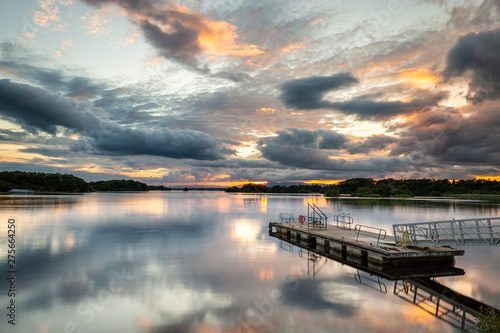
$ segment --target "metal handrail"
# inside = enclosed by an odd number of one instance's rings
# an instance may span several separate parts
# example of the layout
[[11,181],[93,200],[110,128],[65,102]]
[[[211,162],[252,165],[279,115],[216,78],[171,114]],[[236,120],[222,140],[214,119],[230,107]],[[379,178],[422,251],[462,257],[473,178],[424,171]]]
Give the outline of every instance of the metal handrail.
[[338,222],[337,223],[337,228],[351,229],[351,226],[354,222],[354,217],[353,219],[350,215],[350,213],[342,212],[341,214],[335,215],[334,216],[334,221]]
[[291,253],[293,253],[293,248],[292,244],[287,243],[286,245],[284,241],[283,243],[283,240],[280,240],[279,245],[279,247]]
[[371,277],[372,276],[370,273],[370,277],[364,276],[363,275],[363,279],[367,280],[374,283],[378,284],[378,289],[373,286],[369,284],[365,283],[362,282],[362,276],[360,273],[359,269],[357,269],[357,273],[354,275],[355,279],[359,284],[367,286],[375,290],[377,290],[384,294],[387,294],[387,286],[380,279],[380,277],[376,276],[376,279],[372,278]]
[[307,203],[308,205],[308,216],[307,220],[308,224],[308,230],[318,228],[323,229],[327,229],[327,224],[328,218],[315,203]]
[[[378,248],[379,242],[379,241],[385,239],[387,234],[385,229],[378,228],[359,224],[358,223],[355,227],[354,232],[358,231],[357,232],[357,235],[356,240],[357,242],[360,234],[364,236],[372,237],[377,239],[377,243],[376,245]],[[368,231],[364,233],[360,232],[362,228],[366,229],[370,229],[378,231],[378,235],[375,233]]]
[[500,216],[493,218],[483,218],[425,222],[393,225],[394,236],[396,237],[396,241],[406,232],[408,236],[408,241],[410,244],[429,245],[500,245]]
[[280,213],[279,217],[280,219],[280,223],[290,223],[294,222],[294,219],[293,214],[285,213]]

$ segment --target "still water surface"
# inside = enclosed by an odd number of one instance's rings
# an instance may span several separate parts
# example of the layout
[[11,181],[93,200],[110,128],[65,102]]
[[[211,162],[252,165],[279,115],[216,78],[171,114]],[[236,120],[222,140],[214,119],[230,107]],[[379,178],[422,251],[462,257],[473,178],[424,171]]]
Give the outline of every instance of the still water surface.
[[[151,192],[146,193],[108,193],[77,195],[37,196],[0,196],[0,245],[1,307],[0,332],[296,332],[456,332],[460,330],[393,294],[394,282],[385,280],[370,283],[369,274],[360,285],[356,269],[325,258],[313,267],[307,258],[298,256],[298,247],[290,253],[288,246],[268,235],[268,222],[277,220],[280,211],[297,215],[307,213],[307,202],[314,202],[330,216],[345,211],[351,213],[356,222],[388,229],[394,223],[500,216],[500,203],[466,200],[373,200],[348,198],[334,199],[312,196],[256,195],[227,194],[220,192]],[[465,255],[457,258],[456,266],[465,270],[465,275],[435,279],[447,287],[500,309],[500,247],[467,247]],[[7,307],[11,298],[7,296],[7,222],[10,217],[16,221],[16,326],[8,325]]]

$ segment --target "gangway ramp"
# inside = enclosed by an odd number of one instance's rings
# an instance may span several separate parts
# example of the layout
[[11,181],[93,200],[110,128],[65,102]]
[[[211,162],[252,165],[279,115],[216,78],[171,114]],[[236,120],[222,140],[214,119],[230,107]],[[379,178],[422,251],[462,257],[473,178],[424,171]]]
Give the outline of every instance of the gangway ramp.
[[397,243],[406,245],[417,246],[500,246],[500,217],[493,217],[489,218],[457,219],[442,221],[396,224],[393,225],[393,231]]

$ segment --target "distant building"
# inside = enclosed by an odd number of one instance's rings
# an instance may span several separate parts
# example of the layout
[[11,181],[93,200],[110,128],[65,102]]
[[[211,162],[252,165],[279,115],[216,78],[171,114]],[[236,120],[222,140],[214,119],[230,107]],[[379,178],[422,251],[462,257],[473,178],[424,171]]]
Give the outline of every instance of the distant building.
[[34,191],[27,189],[12,189],[8,192],[11,194],[26,194],[26,195],[30,194],[34,194]]

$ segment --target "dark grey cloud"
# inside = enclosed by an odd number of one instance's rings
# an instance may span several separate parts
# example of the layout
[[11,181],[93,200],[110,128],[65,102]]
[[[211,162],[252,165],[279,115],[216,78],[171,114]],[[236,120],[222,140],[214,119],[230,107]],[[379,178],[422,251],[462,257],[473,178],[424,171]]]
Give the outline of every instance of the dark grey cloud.
[[259,145],[264,146],[287,146],[294,147],[294,149],[339,149],[349,140],[346,136],[334,131],[318,130],[313,131],[305,129],[290,128],[290,129],[275,132],[279,135],[275,137],[264,138],[259,140]]
[[24,142],[26,142],[29,134],[25,132],[8,130],[9,129],[0,129],[0,141]]
[[143,155],[153,155],[174,158],[188,158],[206,160],[212,160],[222,158],[222,154],[234,152],[221,146],[220,141],[211,137],[205,133],[193,130],[171,129],[127,128],[108,121],[99,114],[104,112],[92,106],[92,104],[55,94],[43,89],[24,84],[16,83],[9,80],[0,80],[0,114],[12,121],[20,125],[26,130],[32,133],[44,132],[55,135],[59,126],[69,129],[81,134],[97,149],[96,153]]
[[95,97],[103,93],[106,89],[105,85],[97,83],[85,77],[74,77],[65,85],[67,92],[66,96],[82,100],[90,99]]
[[172,24],[173,31],[169,33],[162,30],[156,25],[152,24],[148,21],[141,21],[140,26],[145,36],[160,52],[165,58],[173,58],[182,61],[193,63],[195,62],[194,56],[201,52],[201,48],[198,42],[198,31],[189,28],[184,26],[178,21],[174,21]]
[[[483,103],[480,108],[474,108],[475,114],[466,118],[455,112],[451,112],[441,117],[430,114],[429,117],[416,117],[411,124],[405,124],[399,129],[400,139],[396,144],[392,145],[391,156],[397,156],[404,154],[411,157],[415,160],[424,159],[431,159],[437,163],[449,165],[476,166],[500,166],[500,152],[497,147],[500,140],[500,134],[498,130],[500,126],[500,116],[496,102]],[[429,118],[438,118],[435,122],[429,123]]]
[[340,102],[330,102],[323,99],[325,93],[360,82],[349,73],[342,73],[328,77],[313,77],[285,82],[281,86],[282,92],[281,99],[287,107],[310,110],[322,108],[327,109],[335,109],[345,114],[358,116],[359,118],[370,119],[381,119],[390,117],[401,114],[406,114],[425,110],[429,107],[437,105],[437,103],[446,97],[446,93],[441,92],[435,93],[428,93],[422,98],[414,99],[408,102],[394,101],[378,101],[374,100],[377,96],[370,95],[360,96],[351,100]]
[[32,82],[36,83],[51,90],[58,90],[65,89],[66,85],[64,74],[59,70],[55,70],[20,62],[15,60],[9,60],[9,53],[5,51],[5,46],[1,48],[3,60],[0,60],[0,66],[9,68],[11,70],[18,76],[24,79],[28,79]]
[[153,9],[153,2],[150,0],[81,0],[84,2],[91,5],[99,7],[106,4],[115,4],[119,6],[128,10],[149,10]]
[[[146,39],[158,50],[160,55],[166,58],[171,59],[193,66],[197,65],[196,55],[202,53],[202,48],[198,41],[199,31],[194,28],[186,26],[183,22],[193,23],[201,19],[196,15],[174,10],[164,10],[159,3],[147,0],[82,0],[87,4],[98,7],[109,4],[115,4],[126,10],[129,15],[129,19],[140,28]],[[170,28],[168,32],[161,28],[161,24],[166,25]],[[141,19],[136,18],[138,13]],[[197,70],[204,71],[202,68]]]
[[450,78],[464,75],[468,70],[473,74],[469,85],[468,99],[474,102],[479,102],[486,99],[497,99],[500,95],[500,59],[497,52],[500,48],[500,28],[496,29],[477,33],[473,32],[461,37],[447,55],[446,66],[444,73],[445,78]]
[[[375,169],[380,170],[384,173],[395,172],[408,169],[408,164],[417,167],[422,166],[423,161],[410,162],[407,157],[380,157],[361,159],[349,161],[342,157],[345,153],[344,149],[356,149],[356,144],[351,142],[347,137],[333,131],[318,130],[313,131],[294,129],[289,129],[285,131],[278,131],[276,137],[261,138],[258,142],[258,148],[261,152],[263,158],[287,167],[300,168],[311,170],[320,170],[340,172],[352,175],[356,173],[371,172]],[[368,139],[358,150],[369,151],[387,145],[391,139],[373,139]],[[324,179],[328,175],[324,174],[320,179]],[[332,173],[331,177],[336,178]]]
[[321,130],[314,131],[294,128],[277,132],[278,136],[274,137],[263,138],[258,141],[258,148],[261,152],[263,157],[271,161],[279,163],[283,165],[297,167],[303,167],[317,169],[323,169],[329,164],[328,157],[326,154],[320,152],[319,143],[323,138],[323,134]]
[[320,141],[319,140],[318,148],[321,149],[337,149],[342,148],[343,145],[347,142],[348,142],[348,138],[344,135],[333,131],[318,130],[319,133],[322,137]]
[[64,97],[33,86],[14,82],[5,79],[0,81],[0,113],[4,116],[23,126],[23,128],[30,132],[35,133],[41,130],[50,134],[56,134],[57,126],[61,126],[79,131],[91,128],[100,128],[103,121],[89,110],[90,105],[73,99]]
[[[0,49],[4,59],[0,61],[0,67],[4,67],[8,68],[18,77],[36,84],[51,91],[57,91],[66,96],[76,98],[82,100],[99,98],[101,94],[106,91],[106,85],[88,77],[76,76],[67,75],[65,69],[55,69],[39,66],[35,66],[29,63],[20,61],[16,57],[5,50],[5,44]],[[34,60],[29,58],[28,62]]]
[[[465,2],[459,6],[453,7],[449,10],[450,14],[450,19],[447,24],[452,29],[455,31],[466,31],[477,30],[477,27],[481,27],[482,30],[487,30],[493,27],[497,27],[500,16],[500,3],[496,0],[485,0],[478,5],[476,2]],[[451,4],[444,0],[444,5],[448,8]]]
[[363,141],[361,143],[351,144],[348,150],[350,154],[366,154],[376,150],[386,149],[390,145],[399,141],[395,138],[390,136],[382,135],[374,135],[367,138]]
[[447,94],[441,93],[434,94],[430,94],[424,98],[412,100],[408,102],[394,101],[374,101],[362,96],[346,102],[334,102],[329,104],[330,107],[338,110],[345,114],[352,114],[364,119],[382,119],[391,117],[402,114],[410,114],[415,112],[424,111],[433,106],[436,106],[438,102],[445,98]]
[[281,85],[282,94],[281,95],[281,99],[287,107],[298,109],[313,109],[326,108],[330,107],[330,103],[323,100],[323,97],[326,92],[350,86],[359,82],[358,80],[349,73],[342,73],[326,77],[312,77],[287,81]]
[[235,153],[231,150],[224,150],[219,145],[219,141],[202,132],[191,130],[173,130],[165,129],[153,131],[128,129],[129,128],[116,128],[114,127],[109,130],[104,130],[101,135],[98,134],[94,141],[97,148],[107,153],[126,155],[148,155],[161,156],[180,159],[187,158],[206,160],[213,160],[222,158],[222,153]]

